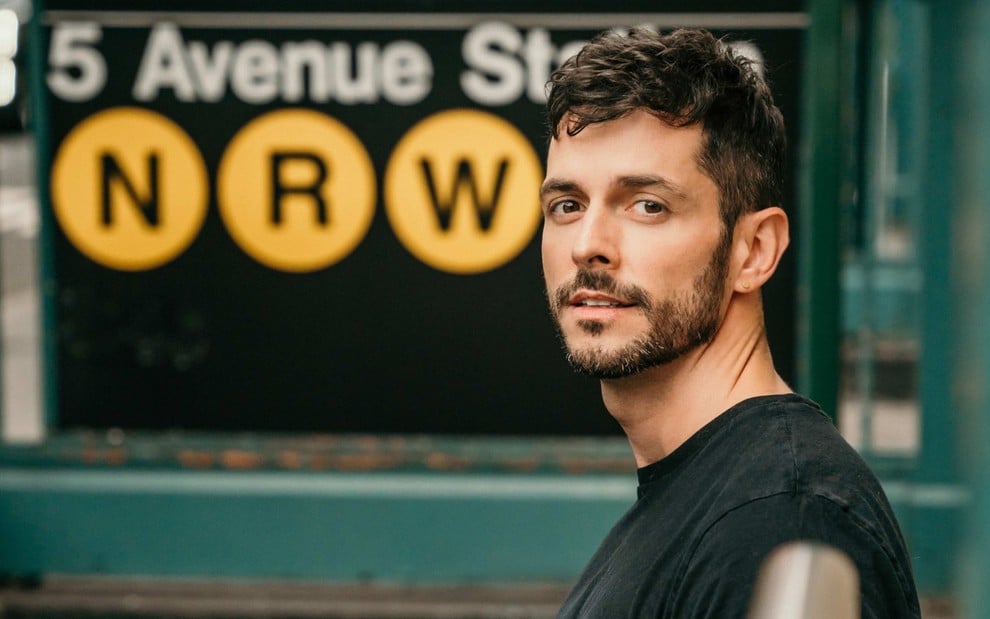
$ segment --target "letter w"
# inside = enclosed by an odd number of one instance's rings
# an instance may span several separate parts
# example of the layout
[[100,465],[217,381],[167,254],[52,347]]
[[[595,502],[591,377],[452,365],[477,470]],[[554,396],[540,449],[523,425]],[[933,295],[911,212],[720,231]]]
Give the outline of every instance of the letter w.
[[440,228],[445,231],[449,230],[454,209],[462,186],[466,184],[470,191],[470,196],[476,212],[481,230],[488,232],[491,226],[509,164],[508,159],[503,159],[499,162],[494,186],[489,199],[484,201],[479,190],[471,164],[468,160],[463,158],[458,161],[456,173],[451,189],[446,199],[440,197],[437,189],[431,164],[426,158],[422,158],[419,163],[423,172]]

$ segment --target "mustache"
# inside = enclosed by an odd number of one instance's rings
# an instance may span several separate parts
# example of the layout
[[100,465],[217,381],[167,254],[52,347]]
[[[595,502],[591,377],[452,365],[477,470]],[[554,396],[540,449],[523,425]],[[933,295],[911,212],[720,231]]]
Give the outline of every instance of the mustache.
[[573,279],[557,288],[552,295],[553,306],[555,311],[566,305],[576,292],[583,289],[591,290],[621,299],[627,302],[638,305],[648,312],[652,309],[652,302],[648,292],[637,286],[618,282],[611,274],[602,271],[582,269],[578,271]]

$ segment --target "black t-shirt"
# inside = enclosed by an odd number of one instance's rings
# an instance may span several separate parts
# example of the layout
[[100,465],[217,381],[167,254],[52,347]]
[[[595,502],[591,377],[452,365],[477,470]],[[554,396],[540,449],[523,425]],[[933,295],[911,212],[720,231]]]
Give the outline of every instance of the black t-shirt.
[[860,456],[847,444],[818,406],[796,394],[758,397],[741,402],[709,423],[668,456],[639,470],[639,498],[606,537],[566,599],[558,617],[650,617],[682,619],[746,617],[756,575],[766,555],[779,544],[795,540],[816,540],[836,547],[851,556],[859,571],[863,619],[921,617],[906,547],[892,511],[880,485]]

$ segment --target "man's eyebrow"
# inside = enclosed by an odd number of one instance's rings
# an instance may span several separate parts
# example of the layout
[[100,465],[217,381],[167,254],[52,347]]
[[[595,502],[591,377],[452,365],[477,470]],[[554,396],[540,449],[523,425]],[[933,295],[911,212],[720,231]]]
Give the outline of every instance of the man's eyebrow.
[[672,194],[677,198],[685,200],[688,198],[687,192],[677,184],[663,177],[650,175],[631,175],[621,177],[617,180],[617,184],[625,188],[634,189],[643,189],[656,187]]
[[550,178],[545,180],[540,189],[540,194],[541,198],[545,197],[549,194],[558,193],[570,193],[578,190],[578,185],[576,182],[567,180]]
[[[671,194],[677,199],[688,200],[688,193],[679,185],[661,176],[647,175],[627,175],[617,178],[614,184],[626,189],[641,189],[656,188]],[[558,193],[571,193],[580,191],[580,185],[575,181],[556,178],[547,178],[541,186],[540,195],[542,199],[548,195]]]

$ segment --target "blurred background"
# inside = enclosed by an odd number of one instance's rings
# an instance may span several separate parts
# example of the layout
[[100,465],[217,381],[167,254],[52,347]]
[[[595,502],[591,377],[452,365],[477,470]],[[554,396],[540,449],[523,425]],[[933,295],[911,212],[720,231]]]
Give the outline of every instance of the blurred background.
[[544,307],[540,268],[538,187],[546,145],[543,84],[554,68],[602,29],[704,27],[724,36],[766,73],[788,124],[790,178],[785,193],[793,247],[766,293],[769,336],[782,376],[821,404],[880,477],[907,536],[926,617],[989,617],[990,411],[987,404],[990,236],[990,4],[977,0],[874,0],[607,2],[284,2],[93,2],[0,0],[0,439],[0,617],[549,617],[608,528],[635,498],[634,463],[619,430],[602,406],[596,383],[570,373]]

